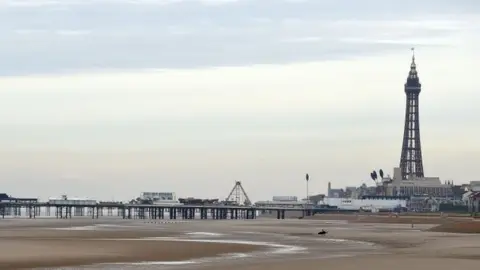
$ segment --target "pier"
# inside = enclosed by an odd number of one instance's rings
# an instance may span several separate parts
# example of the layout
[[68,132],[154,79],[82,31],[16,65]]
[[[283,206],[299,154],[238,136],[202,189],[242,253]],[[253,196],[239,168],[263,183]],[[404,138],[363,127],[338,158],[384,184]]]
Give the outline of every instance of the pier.
[[66,219],[74,217],[91,217],[93,220],[103,216],[117,216],[126,219],[131,219],[174,220],[179,219],[188,220],[199,219],[203,220],[256,219],[258,212],[276,212],[277,219],[285,219],[285,211],[297,211],[300,209],[293,209],[274,207],[239,206],[229,205],[174,205],[148,204],[97,203],[93,205],[81,204],[57,204],[39,202],[35,203],[0,202],[0,217],[24,217],[32,219],[43,217],[54,217],[58,219]]

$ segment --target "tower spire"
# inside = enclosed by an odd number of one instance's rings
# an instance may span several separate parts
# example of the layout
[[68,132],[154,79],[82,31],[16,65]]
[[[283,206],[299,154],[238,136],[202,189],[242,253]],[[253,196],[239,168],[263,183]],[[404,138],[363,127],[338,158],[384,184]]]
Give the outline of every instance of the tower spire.
[[408,76],[408,80],[417,81],[418,83],[418,75],[416,67],[415,56],[415,48],[413,47],[411,48],[412,52],[412,59],[410,67],[409,75]]

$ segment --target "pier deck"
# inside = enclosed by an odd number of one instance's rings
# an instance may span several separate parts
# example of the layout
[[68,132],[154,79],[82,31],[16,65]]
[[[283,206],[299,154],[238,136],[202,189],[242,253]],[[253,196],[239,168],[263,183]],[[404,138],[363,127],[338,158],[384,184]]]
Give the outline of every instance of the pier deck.
[[[293,208],[243,206],[217,205],[173,205],[151,204],[133,204],[111,203],[98,203],[93,205],[81,204],[41,203],[43,202],[31,203],[0,202],[0,217],[5,218],[6,216],[34,218],[41,217],[70,218],[84,216],[89,216],[94,219],[104,215],[111,216],[115,215],[120,216],[124,219],[183,219],[187,220],[200,219],[211,219],[215,220],[236,219],[255,219],[258,212],[276,212],[278,219],[285,219],[285,211],[298,211],[303,209]],[[312,211],[305,211],[306,215],[310,215]]]

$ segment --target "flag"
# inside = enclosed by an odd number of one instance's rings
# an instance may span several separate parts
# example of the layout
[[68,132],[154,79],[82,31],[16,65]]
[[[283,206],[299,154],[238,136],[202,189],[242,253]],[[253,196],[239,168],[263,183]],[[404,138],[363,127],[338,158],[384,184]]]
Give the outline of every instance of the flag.
[[307,172],[306,177],[306,181],[309,181],[309,174]]

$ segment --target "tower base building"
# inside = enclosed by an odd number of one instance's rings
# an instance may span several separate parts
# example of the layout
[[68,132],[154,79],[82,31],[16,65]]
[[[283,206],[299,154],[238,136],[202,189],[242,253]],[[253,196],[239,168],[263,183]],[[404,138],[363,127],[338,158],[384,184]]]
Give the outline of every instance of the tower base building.
[[398,168],[394,168],[393,178],[385,178],[381,180],[385,188],[385,194],[388,196],[400,196],[427,197],[449,198],[453,196],[452,183],[442,183],[439,177],[423,177],[411,178],[407,180],[403,180],[401,168],[397,167]]

